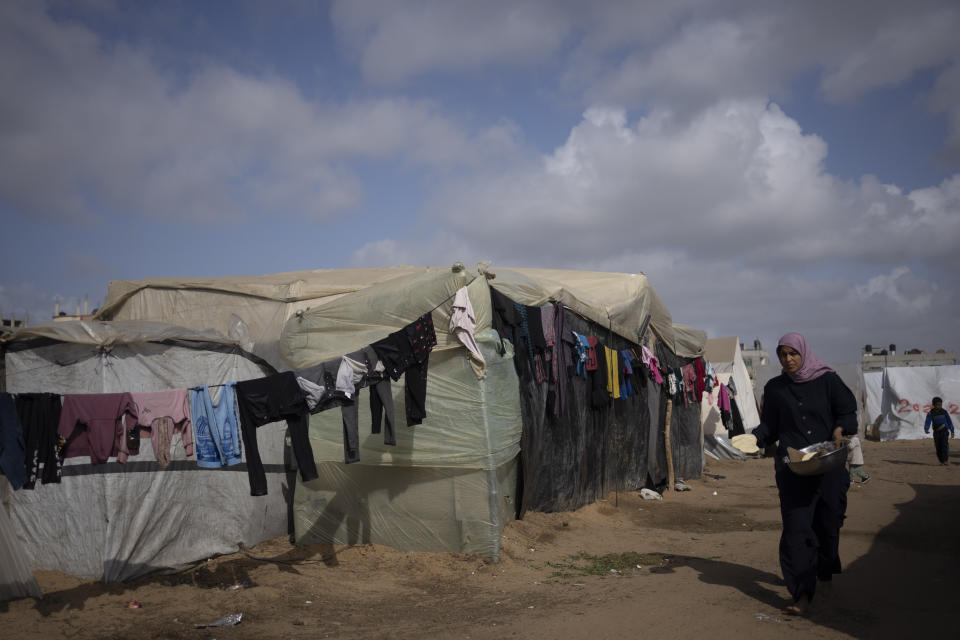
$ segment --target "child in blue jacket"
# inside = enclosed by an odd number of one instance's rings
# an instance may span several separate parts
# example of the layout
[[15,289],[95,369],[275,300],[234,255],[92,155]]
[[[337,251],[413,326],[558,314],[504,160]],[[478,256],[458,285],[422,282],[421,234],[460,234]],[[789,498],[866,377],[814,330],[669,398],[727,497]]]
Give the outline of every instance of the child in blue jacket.
[[932,399],[933,408],[927,413],[924,426],[924,432],[928,434],[932,425],[933,429],[933,434],[937,456],[941,466],[948,466],[949,450],[949,439],[955,436],[953,425],[948,412],[942,408],[942,400],[939,396]]

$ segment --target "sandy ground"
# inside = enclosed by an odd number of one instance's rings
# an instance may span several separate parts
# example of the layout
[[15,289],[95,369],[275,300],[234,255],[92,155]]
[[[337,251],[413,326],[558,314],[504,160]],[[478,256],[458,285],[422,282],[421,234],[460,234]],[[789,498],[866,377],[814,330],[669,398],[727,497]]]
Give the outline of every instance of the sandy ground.
[[[690,481],[691,492],[668,492],[663,501],[644,501],[637,492],[615,495],[573,513],[532,514],[504,529],[502,561],[494,564],[467,554],[404,553],[373,545],[357,547],[293,546],[285,539],[271,540],[245,552],[216,558],[178,574],[107,585],[50,572],[36,572],[44,597],[0,603],[2,638],[187,638],[191,639],[354,638],[676,638],[860,638],[957,637],[956,625],[947,621],[960,586],[960,446],[955,444],[950,467],[937,466],[931,439],[921,441],[863,444],[871,483],[851,487],[847,520],[840,537],[844,570],[828,597],[817,596],[810,618],[787,617],[780,612],[789,600],[778,566],[779,513],[771,459],[709,462],[705,478]],[[243,621],[234,627],[194,628],[240,611]]]

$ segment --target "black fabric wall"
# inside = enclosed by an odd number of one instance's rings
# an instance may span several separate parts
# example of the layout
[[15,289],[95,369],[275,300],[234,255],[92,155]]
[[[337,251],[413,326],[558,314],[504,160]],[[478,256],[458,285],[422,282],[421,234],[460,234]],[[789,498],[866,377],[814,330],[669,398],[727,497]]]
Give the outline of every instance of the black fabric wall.
[[[532,374],[529,353],[520,345],[516,350],[515,362],[519,376],[522,418],[521,463],[518,492],[518,519],[528,510],[547,512],[572,510],[591,503],[615,490],[626,491],[665,484],[666,470],[662,430],[666,409],[666,392],[660,393],[644,367],[639,368],[640,376],[632,381],[636,395],[611,401],[603,408],[592,408],[590,401],[590,380],[573,375],[573,371],[559,373],[567,378],[565,402],[560,415],[554,415],[548,404],[548,384],[537,384]],[[696,416],[696,438],[690,428],[691,411],[675,411],[673,420],[677,435],[673,445],[679,476],[690,478],[698,476],[700,466],[699,407]],[[616,350],[634,348],[640,353],[637,345],[565,309],[566,330],[597,337],[601,343]],[[652,416],[658,416],[658,424],[652,425]],[[648,455],[653,447],[656,456]]]
[[[700,402],[685,403],[682,397],[673,400],[671,423],[671,447],[673,454],[675,479],[688,479],[701,477],[702,472],[703,458],[701,437]],[[657,344],[656,355],[662,366],[676,369],[694,362],[695,358],[682,358],[675,355],[662,344]],[[661,426],[665,423],[667,400],[667,395],[664,391],[661,400]],[[665,465],[666,459],[665,448],[662,459]],[[660,429],[660,437],[663,438],[663,429]]]

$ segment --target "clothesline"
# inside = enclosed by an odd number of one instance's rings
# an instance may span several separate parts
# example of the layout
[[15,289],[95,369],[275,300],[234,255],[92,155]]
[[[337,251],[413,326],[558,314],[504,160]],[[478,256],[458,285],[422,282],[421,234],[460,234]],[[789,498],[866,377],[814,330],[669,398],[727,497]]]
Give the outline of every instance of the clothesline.
[[[169,463],[172,437],[179,432],[186,456],[190,457],[195,444],[197,467],[216,468],[235,465],[246,459],[251,495],[266,495],[267,487],[255,430],[266,423],[286,420],[301,477],[305,482],[318,478],[308,434],[310,413],[336,406],[343,406],[345,463],[359,461],[356,424],[357,402],[350,397],[364,386],[374,386],[387,412],[388,429],[385,433],[385,444],[396,444],[392,437],[392,396],[384,367],[374,368],[381,361],[388,364],[391,377],[407,376],[407,425],[418,424],[426,416],[424,399],[426,391],[426,361],[437,341],[430,311],[387,337],[365,348],[363,355],[347,354],[340,358],[336,381],[321,374],[312,391],[335,398],[336,402],[321,406],[308,407],[308,394],[293,371],[272,374],[261,378],[162,391],[76,394],[30,393],[2,394],[3,410],[0,414],[0,432],[13,430],[22,450],[24,466],[15,463],[14,487],[33,488],[38,480],[47,483],[59,483],[65,458],[87,456],[97,465],[114,458],[123,465],[129,456],[139,454],[141,431],[148,430],[158,464],[162,467]],[[214,403],[208,390],[221,386],[229,392]],[[417,387],[417,407],[410,407],[411,388]],[[335,395],[349,381],[350,393]],[[416,385],[409,378],[410,370],[418,372]],[[353,380],[350,368],[361,376]]]
[[[340,406],[343,414],[345,463],[359,461],[356,392],[368,386],[373,400],[378,399],[381,406],[370,430],[379,434],[381,415],[387,420],[383,443],[393,446],[393,402],[389,381],[406,374],[405,395],[408,427],[421,422],[425,415],[427,356],[437,342],[431,314],[463,291],[464,287],[443,299],[415,321],[364,348],[309,368],[315,370],[312,381],[297,377],[306,370],[278,373],[252,380],[195,386],[187,389],[190,405],[184,417],[190,425],[177,427],[180,417],[169,425],[163,439],[168,450],[171,436],[179,430],[184,441],[191,426],[197,430],[197,464],[202,467],[229,466],[241,461],[240,435],[244,445],[253,496],[267,493],[256,443],[256,427],[286,418],[301,473],[306,482],[315,473],[308,435],[309,413]],[[525,352],[533,365],[543,353],[539,366],[532,367],[538,384],[557,384],[557,409],[565,380],[571,376],[574,362],[569,359],[571,345],[581,362],[578,343],[570,345],[562,315],[571,309],[559,302],[543,307],[532,307],[509,301],[519,314],[509,322],[517,355]],[[657,383],[666,385],[671,396],[683,395],[685,405],[700,385],[699,380],[667,366],[668,380],[659,379],[660,363],[631,349],[612,349],[593,338],[596,347],[603,347],[603,371],[590,370],[603,388],[595,387],[603,404],[634,393],[629,382],[641,360]],[[82,443],[81,452],[63,456],[90,455],[93,462],[105,462],[109,456],[124,462],[129,447],[123,437],[131,432],[139,450],[139,429],[151,427],[139,424],[138,408],[133,404],[133,411],[126,409],[105,418],[114,422],[134,420],[134,425],[123,432],[111,450],[104,450],[102,442],[94,460],[92,444]],[[93,403],[93,396],[116,396],[121,407],[131,405],[130,392],[111,394],[67,394],[74,406],[81,395]],[[68,439],[59,446],[65,450],[74,444],[75,423],[55,430]],[[231,386],[234,393],[213,403],[208,389]],[[607,324],[608,342],[613,340],[612,323]],[[507,330],[501,317],[498,332]],[[310,394],[315,394],[313,405],[308,407]],[[504,310],[494,304],[495,316]],[[597,394],[593,406],[602,406]],[[549,344],[549,354],[542,349]]]

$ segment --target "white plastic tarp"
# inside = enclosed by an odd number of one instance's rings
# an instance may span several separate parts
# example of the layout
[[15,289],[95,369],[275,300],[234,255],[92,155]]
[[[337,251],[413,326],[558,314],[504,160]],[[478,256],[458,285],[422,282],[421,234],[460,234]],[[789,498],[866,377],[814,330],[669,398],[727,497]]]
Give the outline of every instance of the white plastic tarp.
[[960,418],[960,365],[946,366],[916,367],[889,367],[880,372],[866,372],[864,376],[867,404],[865,412],[870,425],[875,425],[874,436],[882,440],[894,440],[917,439],[925,437],[923,429],[926,413],[930,410],[932,397],[941,397],[956,426]]
[[[736,393],[735,397],[745,431],[749,432],[758,425],[760,420],[754,395],[753,383],[745,366],[737,337],[707,339],[703,356],[711,363],[719,383],[728,384],[732,378]],[[703,426],[705,453],[715,458],[726,459],[743,457],[742,453],[730,444],[725,427],[723,426],[718,404],[719,384],[701,402],[701,422]]]
[[[14,527],[7,513],[6,505],[0,502],[0,602],[10,599],[25,597],[41,597],[41,593]],[[9,483],[5,477],[0,476],[0,496],[9,494],[10,489]]]
[[873,438],[879,438],[878,430],[884,416],[883,401],[883,387],[884,371],[863,371],[861,384],[862,394],[860,400],[862,404],[861,409],[861,420],[864,427],[864,433]]
[[[32,569],[51,569],[82,577],[112,581],[129,579],[160,569],[176,567],[283,535],[287,533],[288,509],[284,493],[290,492],[283,465],[285,423],[274,423],[257,429],[260,453],[267,470],[268,496],[252,497],[244,465],[213,470],[196,468],[195,458],[187,460],[178,437],[169,468],[157,466],[149,439],[142,441],[141,453],[122,464],[115,462],[92,466],[87,458],[67,458],[61,484],[38,484],[34,490],[9,491],[3,498],[20,545]],[[7,390],[12,393],[49,392],[61,394],[164,390],[258,378],[272,371],[225,342],[173,345],[139,341],[125,342],[111,323],[79,322],[44,328],[39,333],[62,337],[80,332],[93,337],[84,343],[57,342],[6,352]],[[166,339],[195,339],[198,334],[183,330],[164,329]]]
[[[309,310],[287,322],[281,341],[282,352],[295,371],[336,358],[371,344],[431,311],[438,342],[428,358],[426,417],[420,425],[406,427],[403,380],[392,384],[397,445],[383,445],[383,434],[372,434],[367,388],[359,392],[360,461],[344,466],[343,429],[340,409],[326,410],[311,416],[310,439],[321,478],[297,485],[294,508],[296,536],[299,542],[373,542],[404,550],[467,551],[495,558],[499,552],[499,535],[506,521],[512,517],[517,457],[522,426],[518,383],[509,342],[505,353],[499,353],[500,339],[490,327],[490,296],[486,279],[475,272],[444,270],[424,271],[371,287]],[[469,362],[467,349],[447,330],[454,294],[466,285],[477,322],[476,340],[487,364],[485,377],[479,378]]]

